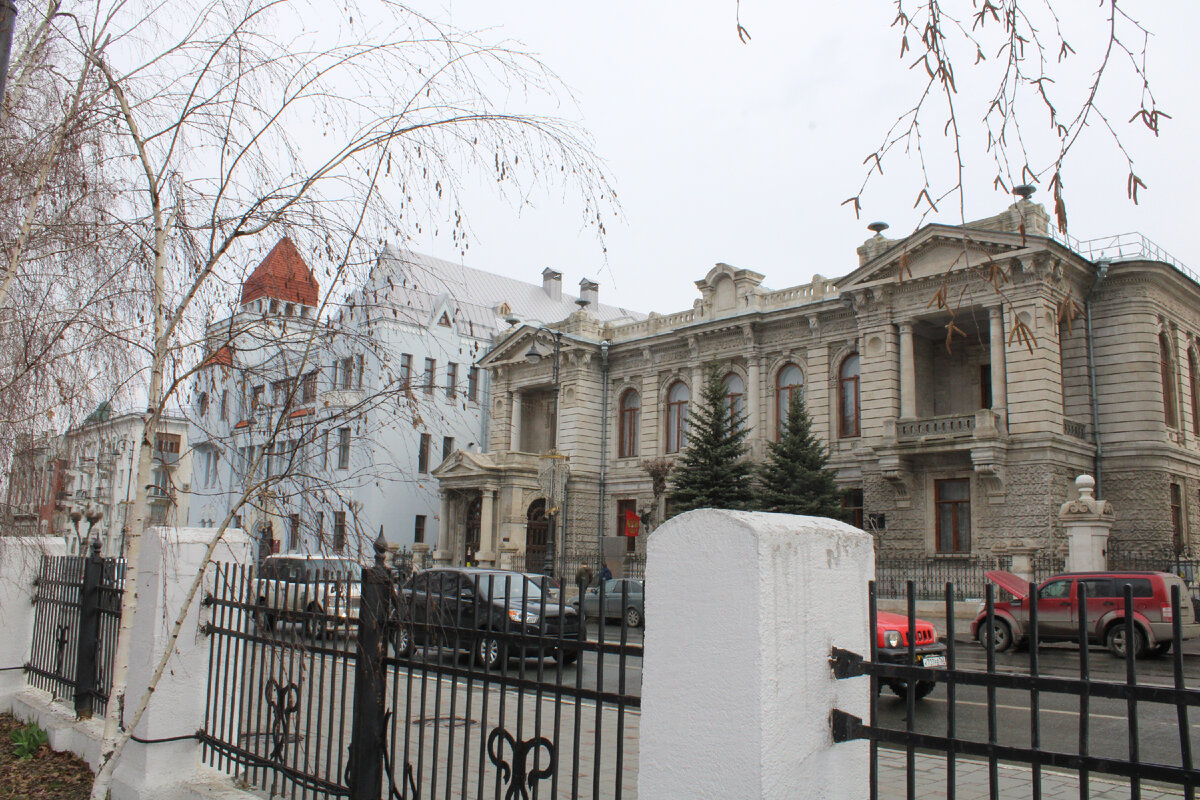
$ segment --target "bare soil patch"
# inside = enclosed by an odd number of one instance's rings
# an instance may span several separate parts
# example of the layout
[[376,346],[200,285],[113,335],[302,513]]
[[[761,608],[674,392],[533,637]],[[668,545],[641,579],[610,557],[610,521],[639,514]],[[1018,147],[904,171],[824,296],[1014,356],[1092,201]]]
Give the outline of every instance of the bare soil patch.
[[51,751],[48,745],[43,745],[29,759],[17,759],[10,733],[25,724],[9,714],[0,714],[0,800],[86,800],[93,780],[93,774],[85,761],[70,753]]

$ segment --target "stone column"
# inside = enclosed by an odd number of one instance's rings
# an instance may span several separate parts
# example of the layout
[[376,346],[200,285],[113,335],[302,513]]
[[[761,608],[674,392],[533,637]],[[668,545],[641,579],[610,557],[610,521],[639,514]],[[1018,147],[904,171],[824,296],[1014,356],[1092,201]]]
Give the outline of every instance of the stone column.
[[494,567],[498,549],[497,535],[493,525],[494,511],[495,490],[490,488],[484,488],[481,493],[480,551],[476,557],[480,567]]
[[521,447],[522,421],[522,394],[515,390],[512,394],[510,436],[510,451],[520,452]]
[[1066,564],[1066,572],[1092,571],[1103,571],[1107,569],[1107,542],[1116,515],[1110,503],[1094,498],[1095,479],[1089,475],[1081,475],[1074,481],[1080,495],[1079,499],[1065,503],[1060,508],[1059,517],[1068,538],[1069,549]]
[[1006,384],[1005,343],[1003,327],[1003,312],[1001,307],[994,307],[989,310],[990,328],[989,332],[990,344],[992,408],[997,411],[1001,411],[1006,408],[1007,389]]
[[913,332],[913,326],[911,322],[904,322],[899,324],[900,362],[900,419],[916,419],[916,377]]
[[441,494],[441,503],[436,547],[433,551],[433,560],[436,565],[447,565],[452,563],[455,549],[454,541],[455,533],[451,518],[451,503],[448,492],[444,491]]
[[748,414],[747,422],[751,439],[763,439],[768,438],[761,424],[761,400],[762,394],[760,382],[760,357],[752,352],[747,359],[747,377],[746,402]]
[[646,582],[647,638],[655,642],[646,652],[643,671],[638,789],[639,797],[720,800],[731,798],[857,800],[868,795],[870,755],[865,740],[833,744],[829,722],[834,709],[862,718],[869,707],[869,680],[864,677],[833,680],[829,660],[832,646],[863,654],[869,651],[866,585],[875,572],[871,535],[838,521],[808,517],[706,509],[679,515],[660,526],[649,539]]

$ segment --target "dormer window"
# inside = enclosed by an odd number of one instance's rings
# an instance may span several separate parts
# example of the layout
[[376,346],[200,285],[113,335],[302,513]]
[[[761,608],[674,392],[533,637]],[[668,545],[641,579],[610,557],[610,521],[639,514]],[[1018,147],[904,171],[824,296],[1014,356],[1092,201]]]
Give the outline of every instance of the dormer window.
[[286,304],[284,314],[289,317],[294,316],[294,305],[291,303]]

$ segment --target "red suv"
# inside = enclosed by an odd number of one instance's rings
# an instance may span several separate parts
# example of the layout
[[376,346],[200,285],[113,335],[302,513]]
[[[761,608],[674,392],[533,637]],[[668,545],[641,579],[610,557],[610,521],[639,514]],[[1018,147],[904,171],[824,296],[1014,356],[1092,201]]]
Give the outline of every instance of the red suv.
[[[1078,641],[1079,621],[1079,585],[1086,585],[1088,638],[1091,644],[1104,644],[1115,657],[1124,658],[1126,646],[1124,586],[1132,585],[1135,631],[1134,656],[1161,655],[1169,651],[1173,641],[1172,625],[1171,586],[1179,585],[1181,600],[1181,637],[1186,640],[1200,636],[1200,624],[1183,580],[1170,572],[1076,572],[1052,577],[1038,586],[1038,638],[1041,642]],[[996,651],[1001,652],[1024,642],[1028,637],[1030,599],[1028,582],[1010,572],[988,571],[985,576],[1013,596],[1012,600],[994,602],[995,623],[992,637]],[[970,628],[972,636],[985,646],[987,641],[986,609],[982,609]]]
[[[904,665],[908,663],[908,618],[901,614],[879,611],[877,615],[877,661],[887,663]],[[946,645],[938,640],[937,631],[933,624],[921,619],[916,619],[915,666],[946,667]],[[895,694],[902,698],[907,697],[907,680],[890,680],[886,684]],[[917,681],[915,699],[921,699],[930,693],[936,685],[934,681]]]

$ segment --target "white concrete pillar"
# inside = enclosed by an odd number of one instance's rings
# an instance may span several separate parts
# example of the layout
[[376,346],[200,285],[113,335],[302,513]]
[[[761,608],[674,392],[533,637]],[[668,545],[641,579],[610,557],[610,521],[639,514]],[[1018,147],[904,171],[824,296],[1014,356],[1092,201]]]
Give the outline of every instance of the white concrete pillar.
[[1060,507],[1059,517],[1068,539],[1067,572],[1100,571],[1107,570],[1107,542],[1116,515],[1110,503],[1094,498],[1095,479],[1089,475],[1080,475],[1075,482],[1080,499],[1065,503]]
[[522,418],[522,396],[520,392],[514,391],[512,395],[511,412],[510,439],[510,450],[515,452],[521,450]]
[[900,418],[905,419],[916,419],[916,377],[913,332],[913,326],[911,322],[904,322],[899,324],[900,356]]
[[1003,313],[1001,308],[994,307],[989,310],[989,320],[990,324],[989,335],[990,344],[992,409],[997,410],[1006,409],[1007,403],[1005,341],[1003,327]]
[[[140,600],[131,635],[131,658],[128,675],[128,717],[143,693],[171,636],[172,625],[196,572],[203,567],[205,551],[216,530],[211,528],[155,528],[145,532],[135,575]],[[156,686],[153,698],[133,735],[147,740],[189,735],[204,727],[208,662],[211,638],[200,634],[198,629],[212,618],[212,610],[201,606],[199,596],[190,608],[167,670]],[[114,776],[113,797],[175,797],[177,786],[193,778],[200,765],[200,745],[193,739],[147,745],[129,741]],[[215,562],[244,564],[252,561],[255,543],[241,531],[226,531],[214,555]],[[211,591],[217,571],[210,565],[205,577],[206,589]]]
[[828,665],[832,646],[869,653],[867,586],[875,570],[871,535],[846,524],[828,519],[720,510],[698,510],[675,517],[656,529],[649,539],[646,583],[647,639],[655,644],[646,651],[643,670],[638,795],[648,799],[726,800],[730,798],[858,800],[868,795],[869,755],[866,741],[832,744],[828,717],[834,707],[865,719],[868,709],[869,679],[835,680]]
[[[0,536],[0,579],[0,641],[5,643],[0,661],[0,667],[18,667],[29,661],[36,607],[30,601],[34,591],[34,580],[38,577],[42,556],[66,556],[66,541],[60,537],[14,537]],[[26,675],[19,669],[6,669],[0,672],[0,711],[9,711],[12,696],[26,688]]]
[[480,566],[490,567],[495,565],[496,555],[498,551],[497,533],[494,529],[494,511],[495,489],[484,488],[481,494],[480,549],[476,557]]
[[751,439],[759,439],[768,438],[761,425],[761,403],[762,391],[760,383],[760,357],[756,354],[751,354],[747,360],[747,373],[746,402],[748,413],[748,423]]
[[438,535],[432,556],[435,564],[444,565],[452,563],[455,550],[456,527],[451,520],[451,503],[447,492],[442,492],[438,530]]

